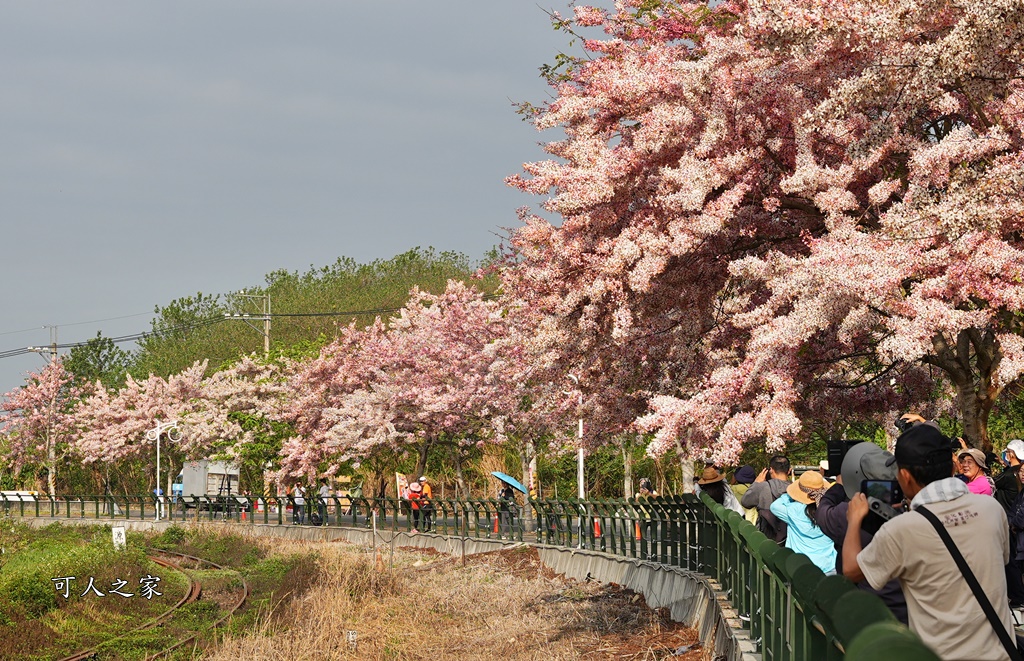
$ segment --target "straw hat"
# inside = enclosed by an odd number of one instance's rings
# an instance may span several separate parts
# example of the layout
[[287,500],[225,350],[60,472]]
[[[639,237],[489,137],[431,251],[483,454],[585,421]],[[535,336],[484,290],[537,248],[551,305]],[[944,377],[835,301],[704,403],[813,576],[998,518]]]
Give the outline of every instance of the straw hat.
[[787,493],[796,501],[805,504],[817,503],[825,492],[829,487],[821,473],[812,470],[808,470],[801,475],[798,481],[791,484],[787,489]]
[[701,479],[697,480],[699,485],[704,485],[721,481],[724,479],[724,475],[720,474],[714,467],[704,468]]

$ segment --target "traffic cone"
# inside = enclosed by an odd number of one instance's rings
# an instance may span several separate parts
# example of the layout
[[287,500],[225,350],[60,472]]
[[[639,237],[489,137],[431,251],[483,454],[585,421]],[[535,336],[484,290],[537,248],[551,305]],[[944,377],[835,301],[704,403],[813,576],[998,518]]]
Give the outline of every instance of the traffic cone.
[[636,540],[640,541],[642,536],[641,532],[641,528],[639,522],[635,522],[635,536]]
[[595,537],[599,537],[601,536],[601,532],[600,523],[599,519],[594,519],[594,535]]
[[495,513],[494,520],[493,533],[496,534],[499,532],[499,515]]

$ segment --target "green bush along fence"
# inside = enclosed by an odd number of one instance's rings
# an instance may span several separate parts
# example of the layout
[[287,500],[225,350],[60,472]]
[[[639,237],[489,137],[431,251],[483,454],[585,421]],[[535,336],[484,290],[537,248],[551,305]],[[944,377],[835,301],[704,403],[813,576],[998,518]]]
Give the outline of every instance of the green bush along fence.
[[[497,500],[434,500],[433,532],[444,535],[517,541],[599,551],[696,572],[717,582],[745,625],[763,661],[940,661],[908,628],[898,624],[878,596],[859,590],[843,576],[827,576],[805,556],[778,546],[737,513],[722,507],[703,494],[639,499],[595,500],[530,500],[522,513]],[[58,498],[0,494],[0,507],[7,516],[117,520],[164,519],[170,521],[218,520],[247,524],[291,524],[295,503],[293,497],[203,496],[173,497],[161,508],[154,496],[70,496]],[[413,525],[408,501],[390,498],[351,498],[344,496],[326,498],[327,526],[366,527],[410,533]],[[305,499],[307,524],[310,512],[318,507],[314,498]]]

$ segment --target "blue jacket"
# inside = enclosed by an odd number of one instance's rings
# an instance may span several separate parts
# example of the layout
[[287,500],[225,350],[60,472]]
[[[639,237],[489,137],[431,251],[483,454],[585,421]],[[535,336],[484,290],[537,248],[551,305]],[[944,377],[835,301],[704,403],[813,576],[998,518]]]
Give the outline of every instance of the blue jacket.
[[805,504],[797,502],[785,492],[771,504],[770,511],[778,518],[788,524],[788,534],[785,546],[796,552],[804,554],[825,573],[835,572],[837,554],[832,541],[807,515]]

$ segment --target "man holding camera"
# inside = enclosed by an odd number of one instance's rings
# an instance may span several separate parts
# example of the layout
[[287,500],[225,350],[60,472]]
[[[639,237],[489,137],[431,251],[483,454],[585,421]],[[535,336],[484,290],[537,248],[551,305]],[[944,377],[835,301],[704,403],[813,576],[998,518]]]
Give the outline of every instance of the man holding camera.
[[763,469],[739,501],[743,508],[756,508],[758,514],[757,525],[759,530],[769,538],[781,545],[785,545],[788,532],[787,524],[779,520],[770,510],[771,504],[787,491],[790,484],[791,464],[785,455],[773,455],[770,460],[768,468]]
[[[912,510],[885,522],[868,545],[862,549],[860,528],[871,508],[865,495],[859,492],[849,502],[847,535],[843,545],[843,574],[854,582],[865,579],[878,590],[894,577],[900,581],[907,599],[910,627],[945,661],[1004,661],[1010,657],[1002,641],[1014,639],[1013,623],[1008,604],[1004,566],[1009,558],[1008,530],[1005,512],[994,499],[970,493],[965,483],[952,476],[953,470],[949,439],[931,424],[918,424],[906,430],[896,442],[894,462],[898,466],[897,478]],[[932,513],[966,562],[967,570],[962,570],[923,510]],[[966,577],[971,571],[991,605],[994,624],[990,622]],[[1002,639],[995,626],[1003,628]]]

